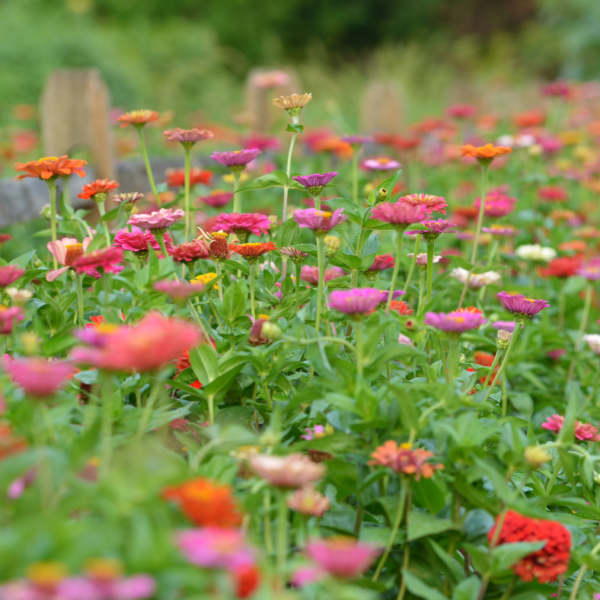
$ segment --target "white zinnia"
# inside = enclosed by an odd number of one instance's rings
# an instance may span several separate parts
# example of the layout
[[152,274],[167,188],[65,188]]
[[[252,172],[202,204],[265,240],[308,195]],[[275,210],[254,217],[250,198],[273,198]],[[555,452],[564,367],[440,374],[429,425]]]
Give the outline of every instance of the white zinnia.
[[483,287],[497,283],[501,280],[501,275],[494,271],[490,271],[478,274],[472,273],[469,278],[469,270],[458,267],[452,270],[450,274],[453,277],[463,284],[467,282],[470,289],[479,289]]
[[531,245],[525,245],[519,246],[516,250],[516,254],[520,259],[540,262],[548,262],[552,260],[557,256],[557,252],[552,248],[548,247],[544,247],[538,244]]
[[583,340],[587,343],[591,350],[598,355],[600,355],[600,335],[596,334],[588,334],[583,336]]
[[[416,258],[416,264],[419,266],[427,266],[427,253],[419,253]],[[434,255],[432,259],[433,264],[438,263],[443,257],[440,255]],[[414,257],[414,253],[409,253],[407,256],[412,259]]]

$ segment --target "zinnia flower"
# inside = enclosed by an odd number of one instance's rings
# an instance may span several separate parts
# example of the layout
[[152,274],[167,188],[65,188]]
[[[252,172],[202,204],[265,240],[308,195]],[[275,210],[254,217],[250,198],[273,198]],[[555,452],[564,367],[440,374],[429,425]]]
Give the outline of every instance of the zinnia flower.
[[576,274],[590,281],[595,281],[600,280],[600,260],[595,259],[577,269]]
[[294,511],[309,516],[315,516],[321,518],[330,507],[330,502],[328,498],[316,490],[312,487],[308,486],[303,488],[297,489],[287,501],[288,507]]
[[302,108],[308,104],[312,99],[312,93],[299,94],[295,93],[289,96],[283,96],[273,99],[273,105],[279,108],[285,109],[291,116],[296,116],[300,115]]
[[173,247],[170,251],[168,247],[167,249],[171,257],[178,262],[194,262],[200,259],[206,259],[210,258],[210,250],[208,245],[204,240],[197,239],[187,243],[183,243],[177,247]]
[[118,327],[104,339],[101,347],[76,347],[71,354],[73,362],[92,365],[96,368],[112,371],[135,372],[143,372],[154,371],[173,362],[186,350],[200,342],[202,338],[196,327],[184,321],[164,317],[157,313],[150,313],[136,326],[127,328]]
[[[310,266],[306,265],[302,267],[300,277],[302,281],[314,285],[318,285],[319,270],[317,266]],[[343,269],[336,267],[332,267],[324,271],[324,281],[327,282],[337,278],[345,276],[346,274]]]
[[430,220],[422,221],[422,225],[426,227],[425,229],[413,230],[408,232],[409,235],[421,234],[426,241],[436,240],[442,233],[457,233],[449,228],[456,227],[454,223],[448,220],[438,219],[440,220]]
[[583,339],[588,345],[593,352],[600,355],[600,335],[596,334],[587,334],[583,336]]
[[88,163],[83,160],[70,159],[66,154],[60,157],[47,157],[25,163],[15,163],[15,171],[24,171],[25,173],[17,176],[16,179],[21,180],[28,177],[37,178],[44,180],[53,180],[59,177],[67,177],[74,173],[82,177],[86,176],[83,167]]
[[553,248],[547,247],[543,247],[537,243],[533,245],[523,245],[518,247],[515,252],[518,257],[524,260],[528,260],[538,262],[548,262],[555,258],[557,254]]
[[435,212],[439,212],[446,214],[447,203],[444,198],[428,194],[420,193],[400,197],[398,201],[415,206],[423,206],[426,214],[429,215]]
[[447,314],[430,312],[426,313],[424,323],[433,327],[451,334],[460,334],[470,330],[476,329],[487,321],[479,314],[468,311],[461,312],[459,311],[454,311]]
[[316,482],[325,475],[326,469],[322,464],[318,464],[302,454],[296,453],[285,456],[259,454],[249,457],[250,466],[257,476],[267,481],[270,485],[281,488],[300,488]]
[[[192,168],[190,171],[190,186],[201,185],[210,185],[213,174],[211,171],[199,168]],[[180,188],[185,185],[185,169],[167,169],[166,174],[166,182],[169,187]]]
[[[505,216],[513,212],[516,204],[516,198],[511,197],[504,193],[495,191],[486,194],[485,213],[486,216],[495,218]],[[474,205],[479,211],[481,204],[481,198],[479,197],[475,199]]]
[[232,569],[242,566],[254,564],[254,552],[248,544],[243,533],[237,529],[208,526],[201,529],[179,531],[177,535],[177,545],[188,562],[197,566],[210,569]]
[[44,358],[21,358],[8,361],[4,361],[3,366],[4,370],[9,373],[15,383],[21,387],[27,395],[37,398],[45,398],[53,395],[68,381],[67,376],[71,374],[74,370],[73,365],[63,361],[49,361]]
[[[577,439],[583,441],[589,440],[595,442],[600,441],[600,437],[598,428],[590,424],[585,424],[575,420],[574,425],[574,434]],[[542,428],[556,433],[560,432],[564,424],[565,417],[563,416],[556,414],[548,418],[541,426]]]
[[319,569],[334,577],[342,579],[349,579],[357,577],[365,572],[371,565],[383,549],[370,543],[358,542],[355,538],[349,537],[336,536],[327,539],[310,541],[306,546],[307,556],[317,564]]
[[410,315],[414,314],[414,310],[404,301],[392,300],[390,304],[390,310],[396,312],[400,315]]
[[228,204],[233,198],[234,194],[230,193],[220,190],[212,190],[209,196],[203,196],[198,198],[198,200],[214,208],[220,208]]
[[542,200],[549,202],[563,202],[569,200],[569,194],[567,190],[563,187],[554,185],[547,185],[539,188],[537,192],[537,196]]
[[179,301],[184,301],[194,295],[201,293],[204,289],[202,286],[184,281],[174,280],[161,280],[153,284],[153,289],[168,296],[173,299]]
[[147,123],[156,122],[159,118],[159,114],[158,112],[145,109],[140,109],[125,113],[117,118],[117,122],[121,123],[122,129],[128,125],[132,125],[138,128],[144,127]]
[[468,281],[469,288],[474,289],[479,289],[483,287],[497,283],[501,280],[501,275],[493,271],[489,271],[477,274],[475,273],[471,273],[465,269],[459,267],[453,269],[450,274],[453,277],[464,284]]
[[348,315],[363,315],[368,313],[381,303],[381,290],[370,288],[354,288],[349,290],[337,290],[330,293],[328,302],[332,308]]
[[545,300],[540,300],[527,298],[521,294],[510,295],[505,290],[497,294],[497,297],[506,309],[510,312],[514,314],[518,321],[522,321],[528,319],[537,314],[551,305]]
[[23,318],[23,308],[20,306],[15,306],[7,307],[4,305],[0,305],[0,334],[7,335],[12,333],[15,322],[20,322]]
[[516,235],[517,231],[514,227],[507,225],[492,225],[489,227],[482,227],[482,232],[491,234],[492,236],[501,237],[511,237]]
[[495,158],[512,152],[512,148],[504,146],[496,146],[490,143],[483,146],[477,147],[470,145],[465,145],[461,147],[461,155],[463,156],[476,158],[481,165],[489,165]]
[[245,149],[241,150],[224,152],[213,152],[211,158],[227,167],[233,172],[240,172],[259,155],[263,152],[257,149]]
[[337,172],[329,172],[331,173],[320,174],[316,174],[305,176],[295,176],[291,178],[296,181],[306,188],[309,193],[314,197],[320,197],[324,189],[337,174]]
[[294,264],[302,264],[305,260],[307,258],[308,254],[297,249],[293,247],[285,247],[280,249],[280,252],[284,255],[290,258]]
[[576,275],[582,263],[582,258],[579,256],[574,256],[570,257],[566,256],[567,257],[560,257],[552,260],[546,268],[539,268],[538,271],[541,277],[549,277],[568,278]]
[[[160,251],[160,245],[151,231],[143,231],[137,227],[132,227],[131,233],[126,229],[119,230],[115,236],[113,243],[114,246],[119,247],[123,250],[134,252],[136,254],[143,256],[148,252],[149,247],[156,251]],[[164,236],[165,246],[168,252],[174,251],[175,247],[168,232]]]
[[123,253],[121,248],[112,246],[111,247],[94,251],[86,255],[81,256],[75,259],[72,264],[72,268],[79,274],[87,274],[96,278],[100,277],[101,272],[115,274],[121,272],[123,268],[120,264],[123,259]]
[[5,288],[13,283],[20,278],[25,274],[25,270],[13,265],[8,265],[6,266],[0,266],[0,288]]
[[388,157],[378,157],[374,158],[370,158],[363,161],[362,166],[365,169],[371,171],[387,171],[396,170],[400,169],[402,165],[397,161]]
[[256,243],[236,244],[232,244],[228,247],[234,252],[241,255],[250,262],[256,262],[260,257],[266,253],[277,249],[274,243],[270,242],[265,243]]
[[167,140],[171,142],[179,142],[186,148],[190,148],[198,142],[215,137],[214,136],[214,132],[208,130],[195,128],[188,130],[180,128],[174,128],[163,132]]
[[221,213],[218,217],[213,226],[216,231],[222,231],[228,233],[235,233],[242,243],[246,241],[251,233],[257,236],[268,233],[271,226],[271,222],[267,216],[259,213],[246,213],[242,214],[236,213]]
[[390,203],[392,202],[384,202],[376,206],[372,211],[372,218],[381,221],[389,223],[393,225],[400,231],[405,230],[409,225],[421,222],[425,217],[427,213],[426,207],[422,205],[402,202]]
[[97,195],[104,200],[108,194],[119,186],[119,183],[106,179],[98,179],[83,186],[82,191],[77,197],[87,200],[92,199]]
[[[524,557],[511,567],[515,574],[526,582],[536,579],[541,583],[548,583],[554,581],[567,571],[570,562],[571,538],[568,529],[556,521],[533,519],[509,510],[502,523],[500,535],[497,539],[499,544],[510,544],[522,542],[546,542],[543,548]],[[502,516],[498,516],[495,524],[488,533],[488,539],[490,543],[496,537],[496,531]]]
[[64,265],[63,268],[51,271],[46,274],[47,281],[53,281],[65,272],[72,268],[74,261],[84,255],[92,239],[87,237],[80,244],[76,238],[64,238],[47,244],[48,249],[60,265]]
[[333,213],[310,208],[308,209],[302,209],[295,211],[293,218],[298,224],[300,228],[309,228],[317,235],[322,235],[346,220],[343,209],[336,209]]
[[394,268],[395,264],[395,259],[393,255],[389,254],[383,255],[377,255],[374,260],[373,264],[368,268],[367,272],[376,272],[390,269]]
[[444,470],[444,464],[427,462],[434,454],[426,449],[413,449],[411,444],[406,443],[399,445],[394,440],[388,440],[371,454],[372,459],[369,464],[382,466],[389,468],[398,474],[412,475],[417,482],[422,478],[428,479],[432,477],[436,470]]
[[242,518],[236,504],[231,486],[214,482],[207,478],[199,477],[175,486],[170,486],[164,490],[163,497],[178,504],[185,515],[196,525],[200,527],[214,526],[226,528],[240,526]]
[[185,216],[185,212],[180,209],[161,208],[160,210],[147,214],[141,213],[133,215],[128,219],[128,224],[151,230],[165,230],[181,219]]

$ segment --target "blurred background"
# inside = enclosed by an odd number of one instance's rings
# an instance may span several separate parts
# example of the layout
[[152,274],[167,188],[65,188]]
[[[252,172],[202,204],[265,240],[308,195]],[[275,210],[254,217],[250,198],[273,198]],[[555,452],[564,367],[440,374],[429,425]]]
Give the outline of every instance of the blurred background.
[[320,97],[311,108],[311,119],[326,119],[338,111],[347,128],[356,128],[360,92],[368,78],[396,78],[405,89],[407,115],[411,121],[438,111],[450,102],[470,102],[474,95],[514,86],[524,89],[542,79],[586,79],[600,76],[600,2],[594,0],[425,0],[315,0],[135,0],[0,0],[0,121],[4,124],[15,118],[15,105],[37,105],[48,73],[57,68],[98,67],[109,86],[114,106],[125,109],[146,107],[161,111],[172,110],[181,125],[191,124],[190,120],[231,122],[233,116],[244,112],[243,85],[252,67],[291,68],[296,70],[302,89]]

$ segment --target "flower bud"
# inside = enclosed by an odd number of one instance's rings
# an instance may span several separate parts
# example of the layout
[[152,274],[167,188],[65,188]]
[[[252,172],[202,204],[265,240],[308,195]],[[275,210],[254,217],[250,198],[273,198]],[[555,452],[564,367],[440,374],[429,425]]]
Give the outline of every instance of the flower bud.
[[551,457],[549,453],[542,447],[538,446],[527,446],[524,451],[524,456],[527,463],[534,469],[538,469],[545,463],[550,461]]
[[377,193],[376,195],[375,204],[377,204],[386,201],[389,196],[389,191],[385,188],[381,188]]
[[497,344],[497,349],[502,350],[506,349],[509,345],[512,338],[512,333],[505,330],[499,330],[497,335],[496,346]]
[[398,341],[399,344],[404,345],[413,346],[414,344],[412,340],[406,336],[402,334],[399,334]]
[[600,473],[595,473],[593,478],[595,485],[600,486]]
[[333,258],[339,249],[340,243],[340,239],[335,236],[326,236],[324,240],[325,250],[325,254],[326,258]]
[[26,332],[21,335],[20,338],[21,343],[24,353],[28,355],[34,355],[38,354],[40,346],[40,339],[35,332]]
[[268,321],[263,324],[262,329],[262,335],[267,338],[272,340],[276,340],[280,338],[282,334],[281,328],[275,323],[274,323]]
[[37,259],[36,258],[33,262],[34,267],[37,269],[38,269],[44,266],[44,264],[41,260]]
[[465,363],[466,361],[466,355],[461,353],[461,354],[458,355],[458,362],[461,363]]
[[50,220],[51,218],[51,208],[50,204],[46,204],[41,208],[40,212],[40,216],[41,214],[45,219]]

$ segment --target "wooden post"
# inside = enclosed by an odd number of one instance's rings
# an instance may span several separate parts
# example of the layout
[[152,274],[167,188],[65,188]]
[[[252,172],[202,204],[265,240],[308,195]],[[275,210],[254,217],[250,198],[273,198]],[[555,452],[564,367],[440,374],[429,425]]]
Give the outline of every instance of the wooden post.
[[400,84],[387,80],[373,80],[367,86],[363,95],[361,105],[361,132],[368,133],[384,132],[389,133],[399,133],[405,124],[405,95]]
[[48,78],[42,97],[40,107],[41,127],[45,156],[59,156],[70,153],[78,146],[84,146],[89,150],[98,178],[113,178],[114,172],[112,141],[109,118],[110,104],[110,97],[108,89],[99,72],[95,69],[66,69],[53,72]]

